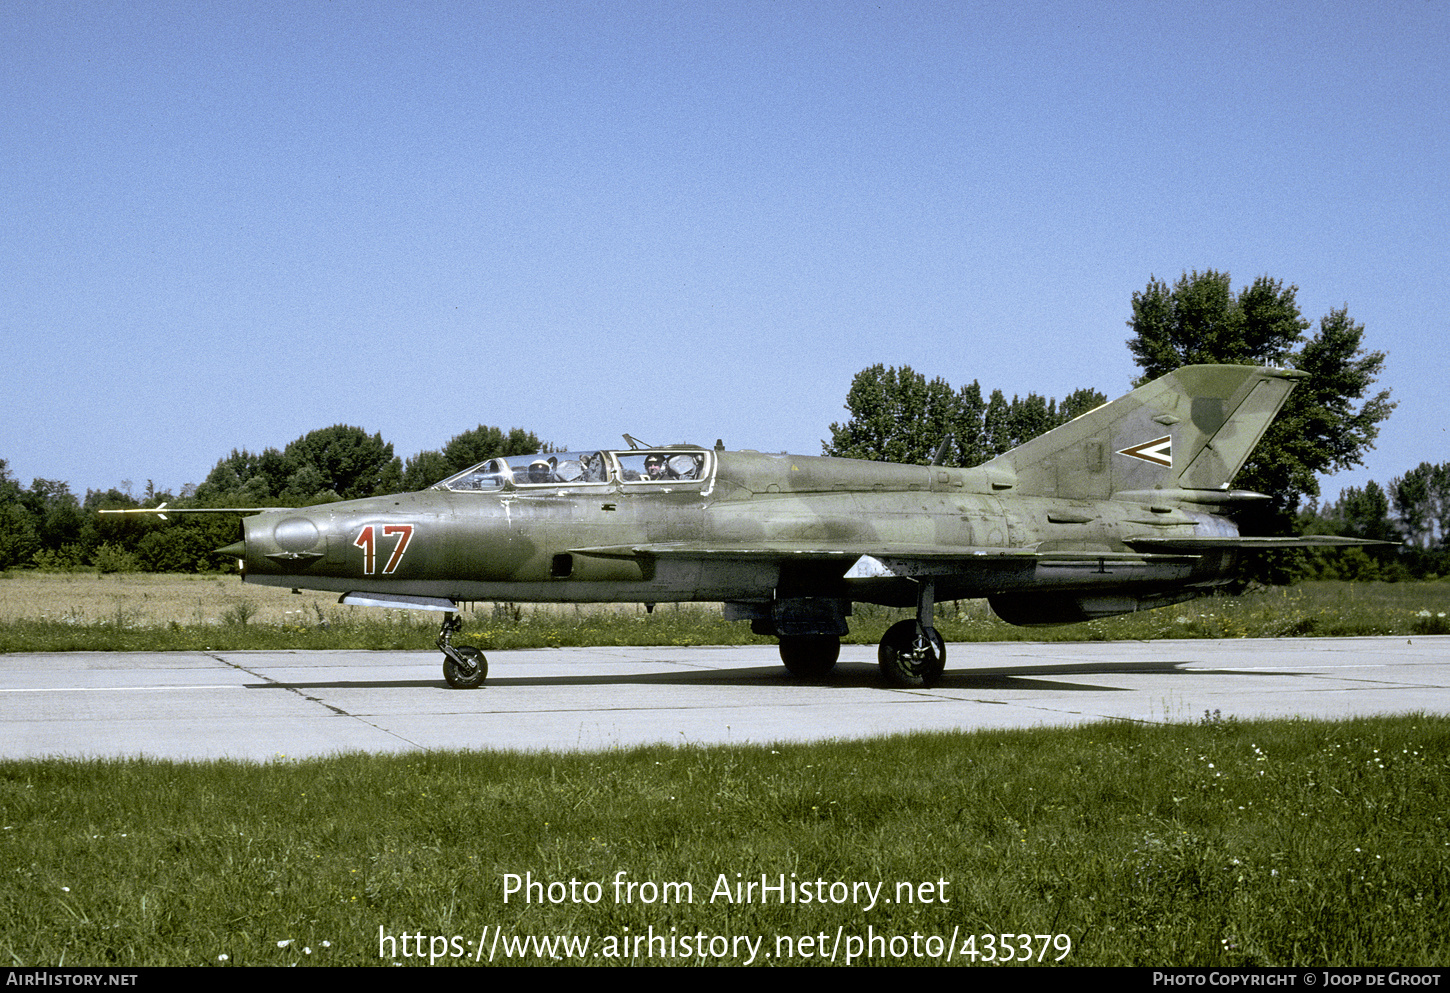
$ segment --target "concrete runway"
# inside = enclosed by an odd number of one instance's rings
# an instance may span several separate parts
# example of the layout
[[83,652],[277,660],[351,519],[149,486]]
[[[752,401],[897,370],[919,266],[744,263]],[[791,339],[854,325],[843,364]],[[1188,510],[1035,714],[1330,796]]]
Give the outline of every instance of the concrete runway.
[[1058,726],[1115,718],[1152,722],[1193,722],[1209,710],[1240,718],[1295,715],[1326,718],[1419,711],[1450,713],[1450,637],[1065,643],[949,644],[942,685],[927,691],[888,690],[878,677],[873,646],[845,646],[835,674],[829,680],[801,681],[787,676],[773,647],[595,648],[493,652],[486,686],[469,692],[445,688],[439,652],[286,651],[16,654],[0,656],[0,757],[147,755],[175,759],[231,758],[262,761],[339,753],[477,748],[596,750],[650,743],[778,742],[862,737],[915,730]]

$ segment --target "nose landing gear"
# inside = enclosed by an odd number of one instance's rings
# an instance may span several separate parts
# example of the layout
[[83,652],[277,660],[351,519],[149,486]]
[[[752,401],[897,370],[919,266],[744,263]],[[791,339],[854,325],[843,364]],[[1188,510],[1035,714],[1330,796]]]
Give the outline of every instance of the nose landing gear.
[[445,680],[450,687],[458,689],[476,688],[484,682],[487,674],[487,661],[481,650],[471,646],[454,647],[451,643],[451,635],[462,629],[462,622],[451,612],[447,612],[436,643],[444,655],[443,670]]

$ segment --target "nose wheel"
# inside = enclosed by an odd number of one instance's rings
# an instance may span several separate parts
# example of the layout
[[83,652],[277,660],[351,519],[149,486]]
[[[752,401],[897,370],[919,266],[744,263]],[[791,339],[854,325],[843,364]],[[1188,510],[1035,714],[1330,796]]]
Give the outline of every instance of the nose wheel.
[[900,621],[887,630],[878,647],[878,660],[883,676],[890,685],[901,688],[923,688],[936,685],[945,667],[944,641],[933,626],[934,602],[934,584],[930,578],[921,578],[919,584],[916,619]]
[[904,620],[894,625],[886,632],[878,648],[878,662],[883,675],[890,685],[902,688],[921,688],[933,686],[939,679],[945,667],[945,652],[943,640],[934,628],[920,626],[916,620]]
[[445,680],[450,687],[458,689],[476,688],[484,682],[487,674],[487,659],[480,650],[471,646],[452,647],[451,636],[462,628],[462,622],[451,612],[446,614],[436,645],[444,653],[443,672]]

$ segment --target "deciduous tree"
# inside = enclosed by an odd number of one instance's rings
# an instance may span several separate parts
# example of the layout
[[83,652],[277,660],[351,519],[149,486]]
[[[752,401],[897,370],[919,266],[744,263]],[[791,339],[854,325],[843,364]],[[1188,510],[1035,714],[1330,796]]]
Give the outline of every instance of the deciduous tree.
[[1384,353],[1364,350],[1364,326],[1351,320],[1345,307],[1324,316],[1315,335],[1304,337],[1311,325],[1301,315],[1296,300],[1297,288],[1263,275],[1234,296],[1228,272],[1185,273],[1173,287],[1153,278],[1144,291],[1133,296],[1128,345],[1143,372],[1138,385],[1187,364],[1216,363],[1289,366],[1310,374],[1298,385],[1233,484],[1237,487],[1266,493],[1271,499],[1238,515],[1245,534],[1289,533],[1300,501],[1319,494],[1318,476],[1361,464],[1365,451],[1373,446],[1379,425],[1395,407],[1388,390],[1373,389],[1385,359]]
[[[401,488],[401,461],[394,456],[392,444],[384,442],[379,432],[369,436],[362,428],[347,425],[337,425],[312,431],[288,445],[283,454],[295,468],[288,476],[289,485],[293,483],[296,471],[314,468],[322,484],[316,494],[332,493],[343,500],[396,492]],[[300,485],[309,486],[318,481],[316,477],[308,476]]]
[[456,435],[440,450],[426,450],[408,459],[403,469],[402,488],[409,491],[423,489],[447,477],[488,459],[539,452],[543,445],[534,433],[514,427],[506,434],[499,428],[480,424],[475,428]]
[[[942,459],[945,465],[976,466],[1070,419],[1067,405],[1033,394],[1007,402],[1001,390],[994,390],[984,404],[980,385],[976,380],[955,392],[943,378],[930,379],[908,367],[895,368],[878,364],[855,375],[845,405],[852,415],[846,423],[830,425],[832,439],[822,444],[826,455],[911,464],[927,464],[945,439],[954,439]],[[1078,413],[1105,401],[1097,390],[1075,390],[1073,408]]]
[[1450,463],[1434,464],[1426,462],[1392,481],[1389,490],[1397,519],[1407,541],[1425,550],[1445,545],[1450,536]]

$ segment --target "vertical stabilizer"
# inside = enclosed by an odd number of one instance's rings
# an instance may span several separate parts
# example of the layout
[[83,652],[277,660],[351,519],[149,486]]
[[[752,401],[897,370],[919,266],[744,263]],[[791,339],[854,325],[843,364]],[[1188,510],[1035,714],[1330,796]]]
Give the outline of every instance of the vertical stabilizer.
[[984,465],[995,482],[1002,479],[1016,493],[1076,499],[1108,499],[1116,493],[1161,490],[1225,491],[1283,404],[1302,372],[1249,366],[1187,365],[1019,446]]

